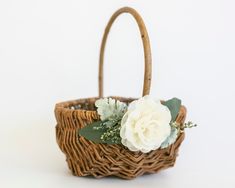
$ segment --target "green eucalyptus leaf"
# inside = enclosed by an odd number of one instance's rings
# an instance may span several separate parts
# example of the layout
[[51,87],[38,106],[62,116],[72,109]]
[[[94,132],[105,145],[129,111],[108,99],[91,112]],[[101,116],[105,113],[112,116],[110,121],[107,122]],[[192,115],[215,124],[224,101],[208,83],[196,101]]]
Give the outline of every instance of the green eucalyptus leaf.
[[176,98],[173,98],[169,100],[163,102],[162,104],[168,107],[171,113],[171,117],[172,117],[171,121],[175,121],[178,114],[180,110],[181,104],[181,100]]
[[105,139],[101,139],[104,135],[111,131],[115,131],[114,127],[117,123],[118,122],[110,121],[96,121],[98,122],[94,122],[84,127],[78,131],[79,136],[82,136],[88,140],[89,140],[95,143],[115,144],[121,144],[121,141],[117,138],[118,139],[113,139],[117,137],[117,135],[110,136]]
[[101,135],[107,130],[103,129],[97,129],[97,127],[101,127],[102,125],[102,121],[96,121],[98,122],[94,122],[86,126],[79,130],[79,135],[82,136],[87,139],[96,143],[104,143],[101,139]]

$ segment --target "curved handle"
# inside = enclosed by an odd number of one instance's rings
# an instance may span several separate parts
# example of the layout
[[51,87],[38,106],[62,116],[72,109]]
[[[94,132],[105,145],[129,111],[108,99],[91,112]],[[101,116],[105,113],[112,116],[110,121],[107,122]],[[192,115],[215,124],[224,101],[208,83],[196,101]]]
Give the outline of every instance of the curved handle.
[[145,65],[144,80],[143,87],[143,91],[142,95],[148,95],[150,91],[151,81],[152,63],[151,54],[150,43],[147,31],[144,23],[141,17],[138,13],[137,11],[132,8],[128,7],[123,7],[115,12],[110,19],[105,29],[101,44],[99,60],[99,98],[103,97],[103,68],[104,54],[107,37],[109,33],[111,27],[113,23],[120,14],[125,13],[130,13],[135,19],[139,27],[140,32],[142,40],[144,51]]

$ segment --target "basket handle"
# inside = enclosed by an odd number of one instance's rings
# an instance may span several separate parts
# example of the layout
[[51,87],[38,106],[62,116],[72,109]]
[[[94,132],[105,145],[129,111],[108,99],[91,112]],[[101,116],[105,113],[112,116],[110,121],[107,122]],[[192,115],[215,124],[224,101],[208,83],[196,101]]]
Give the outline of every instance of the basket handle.
[[150,91],[151,81],[152,64],[151,53],[150,43],[147,31],[143,20],[136,10],[132,8],[128,7],[123,7],[118,10],[113,14],[108,23],[105,29],[103,36],[100,50],[99,63],[99,98],[103,97],[103,70],[104,54],[107,37],[109,33],[111,27],[113,23],[120,14],[125,13],[130,13],[135,19],[138,25],[140,32],[142,40],[144,50],[145,68],[144,76],[143,91],[142,95],[148,95]]

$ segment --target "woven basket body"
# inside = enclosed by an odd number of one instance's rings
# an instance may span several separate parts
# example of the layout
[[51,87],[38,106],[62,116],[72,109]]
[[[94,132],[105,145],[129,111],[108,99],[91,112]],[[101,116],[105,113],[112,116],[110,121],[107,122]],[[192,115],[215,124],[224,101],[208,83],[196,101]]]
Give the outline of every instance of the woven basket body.
[[[117,176],[126,179],[131,179],[146,173],[155,173],[160,170],[165,169],[174,165],[178,152],[179,147],[184,139],[184,132],[180,133],[175,143],[168,147],[169,148],[155,150],[148,153],[136,152],[131,151],[120,145],[96,144],[82,137],[78,136],[78,131],[85,126],[95,121],[99,120],[99,116],[96,111],[96,108],[94,104],[97,99],[103,97],[103,61],[105,45],[108,33],[113,22],[119,14],[126,12],[132,14],[136,20],[139,26],[144,48],[145,58],[145,70],[143,90],[143,95],[147,95],[150,89],[151,73],[151,57],[149,41],[147,32],[142,19],[136,11],[128,7],[125,7],[116,11],[109,21],[105,31],[101,45],[99,71],[99,97],[75,100],[56,104],[55,110],[55,114],[57,122],[56,129],[56,137],[59,147],[66,156],[66,160],[70,169],[75,176],[86,176],[91,175],[98,178],[108,176]],[[180,111],[177,117],[177,122],[182,125],[184,123],[186,115],[186,108],[181,106]],[[128,104],[135,99],[129,98],[117,97],[113,97]]]

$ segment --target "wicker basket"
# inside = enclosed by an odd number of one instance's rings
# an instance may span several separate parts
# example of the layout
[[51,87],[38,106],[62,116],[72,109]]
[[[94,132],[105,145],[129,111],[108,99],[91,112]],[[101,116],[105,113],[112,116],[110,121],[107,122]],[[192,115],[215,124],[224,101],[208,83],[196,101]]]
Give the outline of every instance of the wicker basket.
[[[99,115],[98,115],[94,104],[97,99],[103,97],[103,66],[104,52],[107,36],[110,30],[112,24],[119,15],[123,13],[129,13],[134,17],[137,22],[139,27],[144,48],[145,60],[145,69],[143,91],[143,96],[149,94],[151,78],[151,59],[150,44],[147,32],[143,21],[139,14],[133,9],[128,7],[124,7],[115,12],[107,24],[104,34],[101,46],[99,64],[99,97],[95,98],[89,98],[59,103],[55,107],[55,114],[57,122],[56,129],[56,136],[59,147],[66,156],[66,160],[70,169],[75,176],[86,176],[91,175],[97,178],[108,176],[117,176],[126,179],[131,179],[146,173],[155,173],[160,170],[165,169],[174,165],[177,156],[178,150],[184,138],[184,132],[181,132],[175,143],[169,146],[168,148],[155,150],[148,153],[136,152],[131,151],[119,145],[96,144],[84,138],[78,136],[78,130],[95,121],[99,120]],[[182,105],[176,121],[180,124],[183,124],[186,116],[186,108]],[[135,99],[131,98],[113,97],[127,103],[129,103]]]

